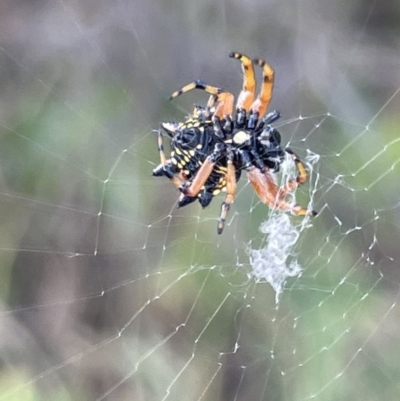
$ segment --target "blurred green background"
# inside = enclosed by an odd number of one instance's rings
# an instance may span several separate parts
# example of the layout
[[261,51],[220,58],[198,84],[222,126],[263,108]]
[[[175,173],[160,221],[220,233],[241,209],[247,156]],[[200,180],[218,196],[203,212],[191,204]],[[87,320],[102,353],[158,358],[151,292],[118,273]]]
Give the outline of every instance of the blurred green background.
[[[0,324],[0,400],[330,400],[395,400],[400,396],[399,294],[400,234],[399,168],[400,52],[400,4],[396,1],[293,0],[267,1],[53,0],[3,0],[0,6],[0,300],[2,308]],[[169,94],[198,77],[238,94],[241,84],[240,64],[227,57],[232,50],[265,59],[275,68],[275,90],[271,108],[281,111],[282,119],[278,125],[284,141],[304,159],[309,151],[321,155],[308,183],[296,194],[303,205],[311,199],[319,214],[310,227],[304,227],[292,255],[304,267],[301,276],[288,280],[277,305],[271,285],[253,280],[247,249],[264,245],[268,240],[257,228],[268,217],[269,209],[258,201],[243,175],[223,236],[215,234],[221,196],[203,211],[197,203],[176,211],[177,190],[167,180],[150,176],[159,161],[155,132],[161,121],[182,120],[195,103],[204,103],[208,96],[195,91],[169,103]],[[299,228],[302,220],[292,218]]]

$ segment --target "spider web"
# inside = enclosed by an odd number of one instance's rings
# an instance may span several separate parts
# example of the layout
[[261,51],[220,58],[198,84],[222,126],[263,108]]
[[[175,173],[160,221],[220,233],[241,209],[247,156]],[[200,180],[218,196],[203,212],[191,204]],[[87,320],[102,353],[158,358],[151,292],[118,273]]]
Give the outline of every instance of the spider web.
[[[116,2],[59,0],[51,2],[4,1],[0,15],[0,77],[2,85],[0,115],[1,287],[0,400],[331,400],[394,400],[400,392],[398,325],[400,210],[398,177],[400,156],[399,123],[400,89],[397,5],[316,1],[267,3],[257,0],[244,3],[177,1],[171,3],[122,0]],[[194,103],[203,104],[208,96],[196,90],[168,103],[170,93],[198,77],[238,94],[241,83],[240,64],[226,57],[232,50],[269,60],[277,72],[271,109],[279,109],[283,117],[275,123],[284,140],[308,166],[310,180],[293,194],[297,203],[318,210],[318,217],[305,219],[269,210],[242,176],[223,234],[217,236],[216,227],[223,196],[217,196],[206,210],[195,204],[176,209],[177,191],[168,180],[150,176],[159,159],[154,131],[161,121],[182,120]],[[294,174],[289,163],[278,179],[283,181]]]

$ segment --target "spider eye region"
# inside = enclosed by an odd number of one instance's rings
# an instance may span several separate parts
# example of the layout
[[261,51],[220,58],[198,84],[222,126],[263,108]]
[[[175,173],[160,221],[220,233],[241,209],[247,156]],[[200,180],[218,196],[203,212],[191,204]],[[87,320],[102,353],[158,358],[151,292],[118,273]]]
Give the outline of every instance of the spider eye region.
[[251,136],[249,133],[243,130],[240,130],[235,133],[233,137],[233,143],[236,144],[241,145],[245,143],[246,141],[250,140]]

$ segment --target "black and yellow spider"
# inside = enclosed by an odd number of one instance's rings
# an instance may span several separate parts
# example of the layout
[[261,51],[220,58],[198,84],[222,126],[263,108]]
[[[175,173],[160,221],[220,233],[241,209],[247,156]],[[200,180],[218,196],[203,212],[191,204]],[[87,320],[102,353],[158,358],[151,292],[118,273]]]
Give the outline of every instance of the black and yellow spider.
[[[197,199],[204,208],[209,204],[213,197],[222,191],[227,191],[218,222],[218,234],[222,233],[228,211],[235,198],[236,184],[240,177],[242,169],[246,170],[248,178],[260,199],[271,208],[290,212],[296,215],[316,215],[316,211],[309,211],[302,207],[287,200],[287,196],[307,180],[307,172],[302,162],[293,151],[288,148],[282,149],[280,133],[270,124],[279,118],[279,113],[275,111],[263,117],[271,100],[274,78],[274,70],[264,60],[253,60],[263,71],[263,80],[259,94],[255,100],[255,89],[256,85],[253,64],[251,58],[239,53],[231,53],[229,57],[241,60],[244,78],[243,87],[236,103],[236,112],[232,118],[234,97],[231,93],[217,87],[211,86],[200,80],[190,83],[172,94],[171,99],[195,88],[203,90],[211,95],[206,107],[196,106],[193,113],[182,123],[162,123],[158,133],[158,146],[161,163],[152,171],[155,176],[167,176],[181,192],[178,202],[179,207],[189,204]],[[292,158],[297,167],[298,173],[297,177],[291,180],[282,188],[278,187],[274,173],[278,171],[287,153]],[[163,146],[163,131],[171,138],[171,158],[166,158]]]

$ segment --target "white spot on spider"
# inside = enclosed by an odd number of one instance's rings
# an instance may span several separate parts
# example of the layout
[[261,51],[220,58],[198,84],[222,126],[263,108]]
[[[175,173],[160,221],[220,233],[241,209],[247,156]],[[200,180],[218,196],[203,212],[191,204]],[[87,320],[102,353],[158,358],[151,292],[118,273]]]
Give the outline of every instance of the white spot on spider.
[[250,134],[245,131],[237,131],[233,137],[233,142],[236,144],[242,144],[251,138]]

